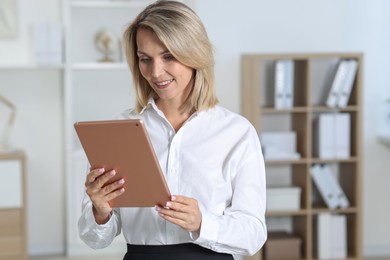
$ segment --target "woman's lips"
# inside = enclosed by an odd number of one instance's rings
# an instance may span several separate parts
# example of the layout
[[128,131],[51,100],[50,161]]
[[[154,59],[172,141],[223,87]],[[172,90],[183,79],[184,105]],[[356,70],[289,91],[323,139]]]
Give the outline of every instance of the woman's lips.
[[169,86],[172,81],[173,83],[173,79],[169,80],[157,82],[155,82],[155,84],[159,89],[163,89],[168,87]]

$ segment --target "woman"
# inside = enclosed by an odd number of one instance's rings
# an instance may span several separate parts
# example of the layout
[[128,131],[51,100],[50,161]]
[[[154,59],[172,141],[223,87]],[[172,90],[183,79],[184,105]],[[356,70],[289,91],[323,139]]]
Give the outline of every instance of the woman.
[[94,169],[86,176],[86,191],[88,195],[83,203],[83,211],[79,223],[80,238],[92,248],[106,248],[122,230],[128,244],[128,251],[124,259],[181,259],[233,259],[232,254],[255,254],[266,241],[265,210],[265,175],[263,158],[257,134],[252,125],[244,118],[217,105],[214,82],[214,64],[212,48],[205,29],[198,16],[184,4],[173,1],[158,1],[141,12],[125,31],[123,39],[128,63],[132,72],[137,94],[136,108],[125,111],[119,119],[141,118],[144,122],[168,184],[172,197],[165,207],[157,206],[153,208],[111,208],[108,201],[123,194],[124,179],[103,188],[104,183],[108,182],[115,172],[102,169]]

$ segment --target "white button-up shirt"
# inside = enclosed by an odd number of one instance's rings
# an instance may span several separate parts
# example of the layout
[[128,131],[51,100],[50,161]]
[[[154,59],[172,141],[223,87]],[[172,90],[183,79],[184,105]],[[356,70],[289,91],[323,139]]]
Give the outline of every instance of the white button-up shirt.
[[96,224],[92,210],[92,204],[88,196],[84,198],[82,215],[79,221],[79,231],[81,239],[92,248],[100,248],[107,247],[122,230],[127,243],[139,245],[158,245],[188,243],[194,243],[217,252],[236,254],[255,254],[265,242],[267,235],[265,220],[265,211],[266,195],[264,162],[258,136],[254,128],[246,119],[219,106],[193,114],[183,125],[177,133],[151,98],[148,106],[138,114],[133,110],[126,110],[119,119],[139,118],[143,120],[169,187],[171,194],[187,196],[197,200],[202,214],[201,231],[199,235],[182,229],[178,226],[166,221],[160,217],[154,208],[115,208],[109,221],[103,225]]

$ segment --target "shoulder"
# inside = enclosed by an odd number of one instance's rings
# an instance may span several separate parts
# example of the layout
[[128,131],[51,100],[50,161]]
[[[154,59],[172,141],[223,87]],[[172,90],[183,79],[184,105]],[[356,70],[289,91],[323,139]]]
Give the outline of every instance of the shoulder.
[[250,130],[254,129],[252,125],[246,118],[241,115],[231,111],[228,109],[218,105],[213,108],[207,111],[207,112],[213,121],[218,123],[222,125],[223,126],[229,126],[229,128],[232,128],[236,130],[242,129],[242,130],[246,129],[247,130],[252,129]]
[[206,128],[205,135],[209,134],[213,136],[218,136],[218,138],[222,138],[228,140],[232,142],[241,142],[245,140],[252,142],[258,142],[258,136],[257,132],[251,123],[244,117],[223,107],[219,106],[215,106],[215,107],[208,110],[203,115],[200,120],[201,124],[200,128]]

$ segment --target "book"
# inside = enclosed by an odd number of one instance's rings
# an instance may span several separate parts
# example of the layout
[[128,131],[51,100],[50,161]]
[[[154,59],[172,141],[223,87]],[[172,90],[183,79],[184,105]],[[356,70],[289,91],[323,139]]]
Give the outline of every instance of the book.
[[278,60],[275,64],[275,81],[274,100],[274,105],[275,109],[283,109],[284,107],[284,97],[285,81],[286,73],[284,65],[282,61]]
[[340,208],[345,208],[349,207],[350,203],[340,184],[332,172],[329,165],[322,165],[316,164],[311,167],[311,175],[316,186],[327,207],[331,209]]
[[335,113],[334,116],[334,125],[333,129],[334,135],[334,139],[333,143],[334,147],[334,157],[337,158],[342,159],[346,159],[350,157],[350,146],[351,142],[350,140],[351,115],[348,113]]
[[317,219],[317,259],[343,259],[347,258],[347,220],[345,215],[334,214],[328,213],[319,213]]
[[340,89],[339,94],[337,101],[337,105],[342,108],[346,107],[348,103],[353,86],[356,76],[356,75],[358,64],[357,60],[353,59],[347,61],[347,69],[343,83]]
[[315,144],[315,151],[318,157],[322,159],[334,159],[332,158],[346,159],[350,157],[351,135],[350,137],[351,125],[351,115],[348,113],[323,113],[318,116],[316,124],[315,135],[316,133]]
[[62,63],[63,58],[62,57],[62,28],[60,24],[47,24],[48,36],[47,41],[48,39],[48,63],[54,64],[58,64]]
[[284,100],[284,107],[287,108],[291,108],[295,105],[293,104],[294,98],[294,62],[291,60],[283,60],[284,66],[286,71],[285,82],[284,95],[285,93]]
[[322,173],[325,177],[326,178],[332,193],[337,202],[336,207],[345,208],[349,207],[349,201],[340,184],[333,173],[329,165],[324,165],[320,168]]
[[318,259],[331,259],[331,214],[329,213],[319,213],[317,219],[317,255]]
[[296,132],[290,131],[284,132],[264,132],[260,134],[260,138],[262,145],[265,160],[296,160],[301,158],[300,154],[297,151],[297,139]]
[[335,214],[331,215],[331,234],[330,238],[331,242],[330,244],[331,248],[331,259],[346,259],[347,257],[347,220],[345,215],[344,215]]
[[339,201],[331,184],[327,175],[322,171],[322,167],[318,164],[314,164],[311,168],[311,171],[310,171],[313,181],[315,184],[325,203],[328,208],[333,209],[337,208],[339,205]]
[[276,109],[284,109],[293,107],[294,91],[294,62],[291,60],[277,60],[275,63],[275,80],[274,101],[274,105]]
[[45,23],[38,23],[33,25],[33,40],[34,44],[35,62],[38,64],[45,64],[47,63],[49,59],[47,49],[48,51],[47,31],[47,27]]
[[331,113],[323,113],[319,115],[317,124],[317,139],[316,141],[318,157],[322,159],[331,159],[335,157],[334,130],[334,115]]
[[349,63],[347,60],[341,60],[339,64],[334,78],[327,98],[326,103],[327,106],[333,108],[337,106],[338,104],[339,94],[341,90],[343,87],[347,74]]
[[63,60],[62,54],[63,56],[62,31],[62,27],[60,24],[42,23],[38,23],[33,25],[33,37],[34,41],[35,61],[38,64],[60,64]]

